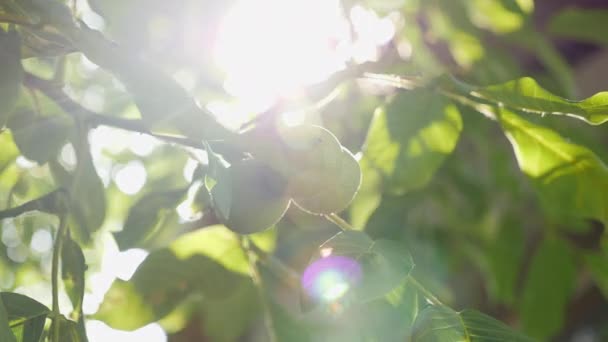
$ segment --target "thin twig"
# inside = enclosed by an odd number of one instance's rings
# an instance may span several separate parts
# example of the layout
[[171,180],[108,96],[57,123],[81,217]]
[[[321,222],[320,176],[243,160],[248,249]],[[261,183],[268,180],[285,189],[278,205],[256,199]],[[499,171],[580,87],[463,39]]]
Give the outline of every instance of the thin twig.
[[337,225],[337,226],[343,230],[355,230],[355,228],[346,221],[343,219],[338,215],[334,213],[330,214],[324,215],[326,219]]
[[36,24],[29,21],[27,18],[6,13],[1,13],[0,16],[0,23],[7,23],[26,26],[31,27],[36,26]]
[[60,342],[59,338],[60,326],[59,293],[59,261],[63,244],[63,240],[67,227],[67,212],[64,212],[60,218],[59,227],[56,233],[54,248],[53,249],[51,282],[52,280],[52,301],[53,323],[52,342]]
[[408,277],[408,281],[418,289],[433,305],[437,305],[440,306],[444,305],[436,296],[429,291],[412,276],[410,274]]

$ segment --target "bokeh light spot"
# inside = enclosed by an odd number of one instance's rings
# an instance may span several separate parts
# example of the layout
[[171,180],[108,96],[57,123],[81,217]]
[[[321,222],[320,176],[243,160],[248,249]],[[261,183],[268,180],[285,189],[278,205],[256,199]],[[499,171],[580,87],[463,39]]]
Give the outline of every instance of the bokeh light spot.
[[361,280],[362,271],[358,262],[354,259],[344,256],[330,256],[332,255],[318,259],[308,266],[303,275],[301,281],[302,287],[307,294],[314,299],[320,301],[331,302],[341,298]]

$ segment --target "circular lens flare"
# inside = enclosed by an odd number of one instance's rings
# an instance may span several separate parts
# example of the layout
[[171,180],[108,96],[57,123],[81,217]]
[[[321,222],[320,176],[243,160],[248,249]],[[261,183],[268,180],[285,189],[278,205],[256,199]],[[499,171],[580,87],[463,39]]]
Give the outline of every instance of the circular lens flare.
[[334,256],[331,255],[318,259],[308,266],[303,275],[301,281],[302,287],[307,294],[314,299],[320,301],[332,302],[341,298],[355,285],[360,281],[362,273],[361,267],[357,261],[351,258],[344,256]]

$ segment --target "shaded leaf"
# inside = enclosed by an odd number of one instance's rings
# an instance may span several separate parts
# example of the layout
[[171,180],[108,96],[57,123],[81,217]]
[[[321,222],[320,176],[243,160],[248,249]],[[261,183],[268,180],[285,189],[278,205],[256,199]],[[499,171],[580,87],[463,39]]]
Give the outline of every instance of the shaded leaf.
[[602,292],[604,296],[608,298],[608,253],[605,249],[597,253],[589,253],[584,256],[585,265],[590,272],[595,282],[599,288]]
[[[303,276],[304,290],[313,302],[321,301],[328,294],[324,291],[334,291],[334,283],[326,284],[323,279],[326,272],[336,272],[342,274],[343,281],[349,282],[345,298],[350,298],[357,302],[366,302],[383,297],[404,282],[414,266],[412,258],[405,247],[399,243],[389,240],[372,240],[364,232],[350,231],[344,231],[336,235],[319,247],[321,258],[313,261]],[[333,295],[324,300],[331,300]]]
[[608,10],[600,9],[567,8],[551,18],[551,20],[548,25],[548,29],[550,33],[566,38],[600,44],[608,44],[608,38],[605,34],[606,24],[608,20]]
[[210,298],[204,302],[202,310],[203,314],[203,323],[205,332],[213,341],[224,342],[229,342],[238,340],[261,314],[262,309],[255,286],[250,279],[244,279],[238,284],[238,288],[229,296],[221,299],[216,299]]
[[74,172],[68,172],[61,165],[55,161],[51,161],[50,165],[53,176],[58,184],[69,189],[69,203],[70,207],[69,216],[69,224],[75,241],[85,244],[90,242],[91,234],[98,230],[105,220],[106,210],[105,189],[101,180],[96,171],[89,148],[88,142],[86,138],[79,144],[74,144],[74,147],[78,145],[77,156],[77,165]]
[[547,340],[559,331],[563,324],[568,302],[575,288],[576,267],[572,250],[564,241],[551,237],[546,237],[541,244],[532,260],[524,286],[522,301],[520,305],[521,319],[523,328],[529,335],[542,340]]
[[142,248],[149,246],[145,243],[150,241],[170,219],[172,213],[175,214],[175,210],[178,204],[184,199],[185,193],[185,189],[176,189],[178,190],[148,193],[141,198],[131,207],[125,223],[122,230],[113,234],[118,246],[121,251],[131,248],[138,247]]
[[520,169],[531,178],[539,191],[542,203],[547,211],[555,218],[563,219],[582,218],[595,218],[606,224],[608,220],[608,168],[592,151],[582,146],[570,142],[552,130],[539,125],[528,122],[511,112],[503,109],[500,113],[500,118],[503,128],[513,147]]
[[82,313],[82,307],[85,289],[85,272],[87,267],[83,253],[80,246],[67,234],[63,243],[61,261],[62,279],[68,295],[72,303],[73,309],[72,318],[80,322],[83,320]]
[[0,128],[5,124],[7,119],[11,113],[18,99],[23,77],[23,71],[21,63],[20,46],[20,39],[16,30],[11,30],[7,32],[2,28],[0,28],[0,74],[2,77],[0,80]]
[[5,308],[1,296],[0,299],[0,341],[7,342],[16,342],[16,338],[10,328],[9,323],[9,319],[8,314]]
[[81,335],[79,331],[78,323],[70,320],[61,315],[58,320],[59,321],[53,320],[49,332],[52,334],[55,324],[59,323],[59,341],[64,342],[86,342],[87,340],[86,335]]
[[385,186],[386,190],[393,193],[400,194],[423,187],[431,180],[434,173],[446,156],[451,153],[456,145],[462,126],[460,114],[457,108],[443,97],[430,90],[421,89],[399,93],[386,107],[377,109],[367,135],[364,150],[364,158],[388,180]]
[[23,93],[20,101],[16,107],[13,114],[8,118],[7,125],[13,133],[14,140],[22,154],[27,158],[42,164],[56,157],[61,148],[67,140],[70,132],[71,123],[68,117],[64,116],[55,104],[47,98],[37,93],[35,100]]
[[8,315],[9,326],[19,342],[38,342],[43,332],[46,318],[50,311],[47,307],[36,301],[26,296],[14,293],[6,292],[1,292],[0,297]]
[[430,306],[421,311],[416,320],[412,331],[411,342],[421,342],[425,341],[438,342],[468,341],[472,342],[491,341],[532,342],[535,340],[522,335],[503,323],[489,316],[474,310],[465,310],[461,312],[457,312],[446,306]]

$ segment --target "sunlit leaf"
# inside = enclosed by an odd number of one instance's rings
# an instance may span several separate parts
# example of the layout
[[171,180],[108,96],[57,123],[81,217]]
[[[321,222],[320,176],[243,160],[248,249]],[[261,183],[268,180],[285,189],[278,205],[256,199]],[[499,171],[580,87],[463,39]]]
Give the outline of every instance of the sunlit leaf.
[[574,254],[570,247],[560,239],[548,236],[542,242],[532,260],[524,286],[523,295],[520,309],[523,328],[529,335],[542,340],[547,340],[560,330],[564,321],[568,302],[575,287],[576,266],[574,262]]
[[365,142],[364,157],[374,167],[380,171],[387,180],[385,186],[387,191],[400,194],[423,187],[431,180],[434,172],[439,167],[446,156],[451,153],[457,143],[462,124],[458,109],[444,98],[431,91],[422,89],[400,93],[384,108],[379,108],[376,112]]
[[19,155],[19,151],[15,143],[14,143],[12,134],[8,131],[0,132],[0,146],[2,146],[2,153],[0,153],[0,172],[2,172],[11,164],[12,164]]
[[602,92],[581,101],[568,100],[553,94],[543,88],[533,79],[528,77],[525,77],[502,84],[474,90],[472,94],[482,99],[494,102],[513,110],[542,115],[564,115],[574,117],[585,121],[591,124],[598,125],[608,121],[608,92]]
[[[176,189],[178,190],[148,193],[136,202],[130,210],[122,231],[113,234],[118,246],[120,250],[124,250],[136,247],[144,248],[148,246],[147,242],[154,237],[165,224],[169,222],[171,217],[175,217],[175,211],[178,204],[184,199],[185,193],[185,189]],[[176,220],[172,223],[177,224]]]
[[368,220],[380,203],[381,201],[382,178],[380,173],[376,169],[371,166],[369,161],[365,158],[364,158],[359,161],[362,174],[361,176],[362,180],[359,190],[351,203],[348,211],[350,215],[350,221],[355,228],[361,228],[365,227]]
[[43,332],[46,318],[50,311],[47,307],[32,299],[26,296],[14,293],[2,292],[0,295],[8,316],[9,326],[19,342],[38,342]]
[[465,341],[478,342],[500,341],[523,342],[534,342],[532,339],[522,335],[503,323],[491,317],[474,310],[465,310],[461,312],[457,312],[446,306],[430,306],[420,312],[415,322],[411,337],[411,342],[442,342]]
[[[235,234],[222,226],[206,228],[181,236],[169,248],[153,251],[143,262],[129,281],[116,280],[112,286],[95,317],[118,329],[133,330],[164,317],[192,294],[200,294],[207,300],[220,302],[235,295],[243,281],[249,280],[247,259],[240,248]],[[268,238],[257,236],[257,241],[261,241],[260,245],[268,248],[264,241]]]
[[550,129],[527,121],[507,110],[501,110],[500,116],[501,123],[514,149],[517,160],[522,171],[530,177],[539,191],[542,203],[549,213],[555,218],[594,218],[606,223],[608,222],[608,168],[592,151],[582,146],[570,142]]

